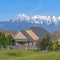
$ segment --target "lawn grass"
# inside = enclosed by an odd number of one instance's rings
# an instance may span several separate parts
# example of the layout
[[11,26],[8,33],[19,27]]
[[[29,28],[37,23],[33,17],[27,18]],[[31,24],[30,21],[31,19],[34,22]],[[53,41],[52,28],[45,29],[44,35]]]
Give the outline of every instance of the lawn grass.
[[0,60],[60,60],[60,52],[41,52],[29,50],[0,50]]

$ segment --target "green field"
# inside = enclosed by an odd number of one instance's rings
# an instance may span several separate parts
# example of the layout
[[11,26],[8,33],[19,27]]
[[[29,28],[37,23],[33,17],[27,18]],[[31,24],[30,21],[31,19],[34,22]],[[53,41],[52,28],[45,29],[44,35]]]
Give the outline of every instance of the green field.
[[0,50],[0,60],[60,60],[60,52],[40,52],[28,50],[27,51],[25,50]]

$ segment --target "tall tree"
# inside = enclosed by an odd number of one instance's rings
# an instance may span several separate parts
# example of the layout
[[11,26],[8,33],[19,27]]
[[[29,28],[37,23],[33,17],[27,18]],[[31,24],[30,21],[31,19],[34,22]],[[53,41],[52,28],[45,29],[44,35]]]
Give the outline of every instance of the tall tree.
[[11,36],[13,35],[8,35],[6,38],[5,35],[3,32],[0,32],[0,47],[2,48],[6,46],[14,45],[15,43],[15,41],[13,37]]
[[15,41],[13,37],[11,36],[13,35],[8,35],[6,38],[6,39],[5,43],[8,48],[9,51],[9,46],[12,45],[16,44],[15,43]]
[[1,32],[0,33],[0,47],[4,47],[5,45],[6,38],[5,40],[5,34]]
[[14,45],[15,43],[15,41],[13,37],[11,36],[13,35],[8,35],[6,38],[6,45]]
[[36,42],[36,47],[37,45],[39,52],[41,49],[41,45],[42,47],[41,40],[43,40],[39,38]]
[[42,39],[39,39],[36,44],[39,50],[47,50],[51,47],[52,43],[50,39],[50,35],[45,35],[47,36]]

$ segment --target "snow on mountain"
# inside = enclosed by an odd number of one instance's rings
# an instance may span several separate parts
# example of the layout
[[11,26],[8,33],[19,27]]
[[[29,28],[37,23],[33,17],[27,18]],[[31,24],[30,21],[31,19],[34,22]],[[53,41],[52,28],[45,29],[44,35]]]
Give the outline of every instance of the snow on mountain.
[[12,22],[19,21],[30,20],[30,17],[24,14],[19,14],[14,18],[13,17]]
[[49,31],[49,32],[56,31],[60,30],[60,16],[50,16],[40,15],[28,16],[24,14],[18,14],[16,17],[11,19],[12,20],[6,21],[0,21],[0,30],[11,30],[15,31],[24,30],[31,27],[41,27]]
[[46,23],[48,25],[52,23],[56,25],[60,22],[60,16],[50,16],[40,15],[28,16],[24,14],[18,14],[15,18],[11,19],[12,22],[21,21],[26,21],[31,23],[40,24]]

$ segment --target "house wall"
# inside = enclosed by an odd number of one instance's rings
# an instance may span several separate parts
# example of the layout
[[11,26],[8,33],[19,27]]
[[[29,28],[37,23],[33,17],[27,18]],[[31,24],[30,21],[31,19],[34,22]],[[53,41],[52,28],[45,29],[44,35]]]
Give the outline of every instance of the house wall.
[[35,44],[37,42],[31,42],[25,43],[27,42],[23,43],[19,42],[21,43],[16,43],[16,49],[27,49],[25,50],[29,49],[33,50],[38,49]]
[[20,42],[16,42],[17,47],[18,46],[22,46],[26,44],[27,43]]
[[25,43],[21,42],[15,44],[21,46],[27,46],[25,45],[31,46],[35,46],[35,43],[37,42],[30,42],[26,43],[25,41]]

